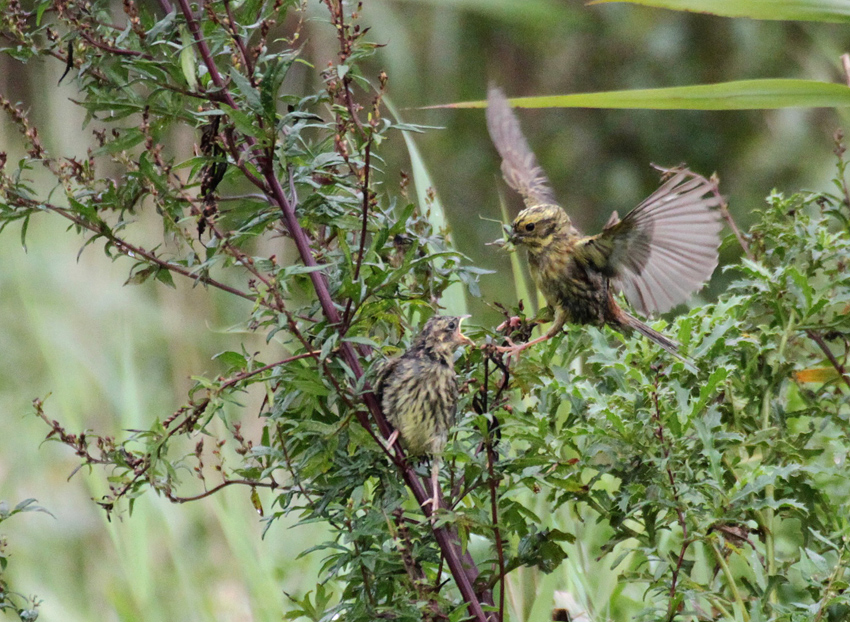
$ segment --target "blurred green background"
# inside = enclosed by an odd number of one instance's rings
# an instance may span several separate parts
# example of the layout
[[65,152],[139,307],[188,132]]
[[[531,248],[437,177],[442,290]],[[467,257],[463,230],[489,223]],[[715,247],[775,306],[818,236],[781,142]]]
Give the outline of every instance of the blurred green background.
[[[249,309],[248,303],[198,289],[180,280],[176,292],[161,285],[123,286],[131,263],[122,259],[113,265],[96,244],[76,259],[82,241],[46,217],[31,222],[25,253],[17,230],[6,230],[0,242],[0,498],[14,503],[33,496],[56,517],[31,513],[2,524],[12,552],[9,579],[19,589],[43,599],[43,620],[278,620],[289,605],[284,592],[301,595],[314,585],[320,557],[295,558],[321,531],[320,526],[291,528],[293,520],[277,522],[261,541],[262,525],[244,489],[229,489],[214,498],[178,507],[148,495],[110,522],[92,500],[104,491],[104,472],[81,471],[67,481],[78,462],[66,447],[41,443],[48,428],[32,415],[31,400],[49,394],[45,410],[74,431],[91,429],[115,435],[168,416],[185,401],[192,375],[219,373],[213,354],[237,347],[247,337],[238,325]],[[389,95],[405,121],[441,127],[415,138],[452,225],[456,244],[475,264],[498,272],[481,280],[485,300],[505,302],[508,257],[483,244],[499,237],[499,193],[517,210],[519,199],[505,190],[481,110],[417,110],[424,105],[482,99],[489,80],[499,83],[511,97],[683,85],[765,77],[781,77],[844,81],[838,57],[850,48],[850,31],[834,25],[733,20],[621,5],[587,6],[575,0],[376,0],[365,2],[362,20],[372,41],[385,44],[364,70],[373,77],[381,68],[389,74]],[[833,133],[846,122],[845,112],[826,109],[728,112],[561,110],[519,111],[521,123],[557,193],[579,226],[591,233],[600,228],[614,208],[624,213],[658,185],[649,162],[668,165],[684,162],[705,175],[717,170],[735,217],[745,227],[769,190],[828,190],[834,172]],[[631,612],[607,610],[605,604],[616,584],[594,558],[605,531],[573,520],[570,526],[583,530],[565,565],[548,578],[528,570],[517,573],[507,590],[514,619],[545,619],[554,589],[566,591],[595,619],[626,620]],[[78,95],[70,79],[56,86],[64,67],[57,61],[21,65],[0,56],[0,92],[29,108],[51,154],[84,155],[91,133],[82,130],[83,114],[68,101]],[[336,57],[336,38],[318,2],[310,2],[304,36],[305,56],[320,69]],[[409,156],[400,135],[382,149],[385,193],[397,195],[402,170],[410,172]],[[302,67],[290,77],[286,87],[296,92],[320,89],[318,73]],[[19,137],[5,119],[0,125],[0,150],[20,154]],[[256,429],[254,396],[247,396],[244,425],[248,433]],[[496,315],[478,303],[475,321],[489,323]],[[719,270],[705,297],[721,291],[725,280]],[[737,256],[736,246],[725,246],[726,262]]]

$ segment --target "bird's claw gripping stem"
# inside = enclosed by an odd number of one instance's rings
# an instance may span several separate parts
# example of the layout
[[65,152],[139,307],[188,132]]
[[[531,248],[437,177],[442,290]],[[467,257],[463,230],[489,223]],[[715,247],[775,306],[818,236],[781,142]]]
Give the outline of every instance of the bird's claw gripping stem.
[[399,436],[399,430],[394,430],[388,439],[386,446],[386,450],[389,452],[397,440]]
[[509,338],[505,338],[509,345],[507,346],[495,346],[496,351],[507,355],[507,359],[515,358],[518,360],[521,352],[530,347],[550,338],[550,334],[546,334],[523,344],[516,344]]
[[501,332],[506,329],[510,329],[512,330],[518,328],[522,325],[522,319],[518,316],[511,316],[497,327],[496,330],[497,332]]

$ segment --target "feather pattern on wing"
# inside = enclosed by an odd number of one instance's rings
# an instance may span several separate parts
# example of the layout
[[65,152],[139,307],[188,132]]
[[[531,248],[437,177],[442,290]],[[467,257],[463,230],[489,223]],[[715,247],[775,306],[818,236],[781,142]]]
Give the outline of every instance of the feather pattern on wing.
[[487,127],[493,142],[502,159],[501,171],[507,184],[522,196],[527,206],[546,204],[554,204],[555,200],[547,178],[530,147],[522,132],[518,121],[501,89],[491,85],[488,91],[488,106],[486,112]]
[[380,404],[383,400],[384,394],[386,387],[387,380],[397,367],[400,361],[400,357],[383,360],[377,363],[374,374],[374,390]]
[[643,314],[667,311],[683,302],[709,279],[718,262],[719,233],[723,226],[718,208],[724,203],[715,182],[683,168],[659,169],[670,177],[659,189],[618,222],[611,222],[596,239],[600,245],[609,250],[606,269],[612,277],[613,286],[622,291],[636,310]]

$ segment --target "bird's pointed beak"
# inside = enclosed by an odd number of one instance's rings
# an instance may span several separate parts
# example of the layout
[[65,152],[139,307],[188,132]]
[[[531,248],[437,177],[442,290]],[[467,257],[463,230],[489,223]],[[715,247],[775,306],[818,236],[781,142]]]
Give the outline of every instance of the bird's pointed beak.
[[458,318],[457,339],[461,344],[466,345],[474,345],[473,341],[461,332],[461,324],[464,319],[468,319],[471,315],[465,315]]
[[503,237],[495,241],[487,244],[489,245],[498,246],[507,251],[515,251],[515,246],[518,242],[520,237],[514,229],[512,225],[503,224],[502,227]]

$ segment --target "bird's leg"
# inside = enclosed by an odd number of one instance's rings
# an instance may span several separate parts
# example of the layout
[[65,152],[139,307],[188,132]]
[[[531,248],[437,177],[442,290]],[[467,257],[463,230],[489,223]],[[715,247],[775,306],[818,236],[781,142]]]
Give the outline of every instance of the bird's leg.
[[509,346],[497,346],[495,350],[507,354],[509,359],[512,357],[518,357],[522,351],[532,346],[547,340],[557,335],[562,329],[566,321],[566,314],[558,307],[552,326],[544,335],[523,344],[514,344],[508,338]]
[[543,341],[550,339],[554,335],[550,335],[548,331],[546,334],[528,342],[520,344],[515,344],[508,338],[506,338],[509,344],[508,346],[497,346],[496,349],[499,352],[508,354],[509,358],[513,356],[517,356],[524,350]]
[[[519,316],[511,316],[495,328],[495,332],[501,332],[509,329],[512,330],[519,328],[523,325],[523,318]],[[531,319],[526,318],[525,323],[533,328],[534,327],[540,324],[551,320],[535,318]]]
[[440,500],[438,479],[439,473],[440,461],[437,457],[432,457],[431,468],[431,490],[432,494],[430,499],[426,500],[422,505],[423,507],[428,505],[432,506],[431,510],[430,521],[433,525],[436,519],[436,513],[440,507],[439,498]]
[[433,512],[436,512],[439,508],[439,485],[438,481],[440,462],[437,458],[433,458],[431,467],[432,495],[433,502],[432,507]]
[[389,452],[397,440],[399,436],[399,430],[394,430],[391,435],[388,439],[386,446],[386,450]]

